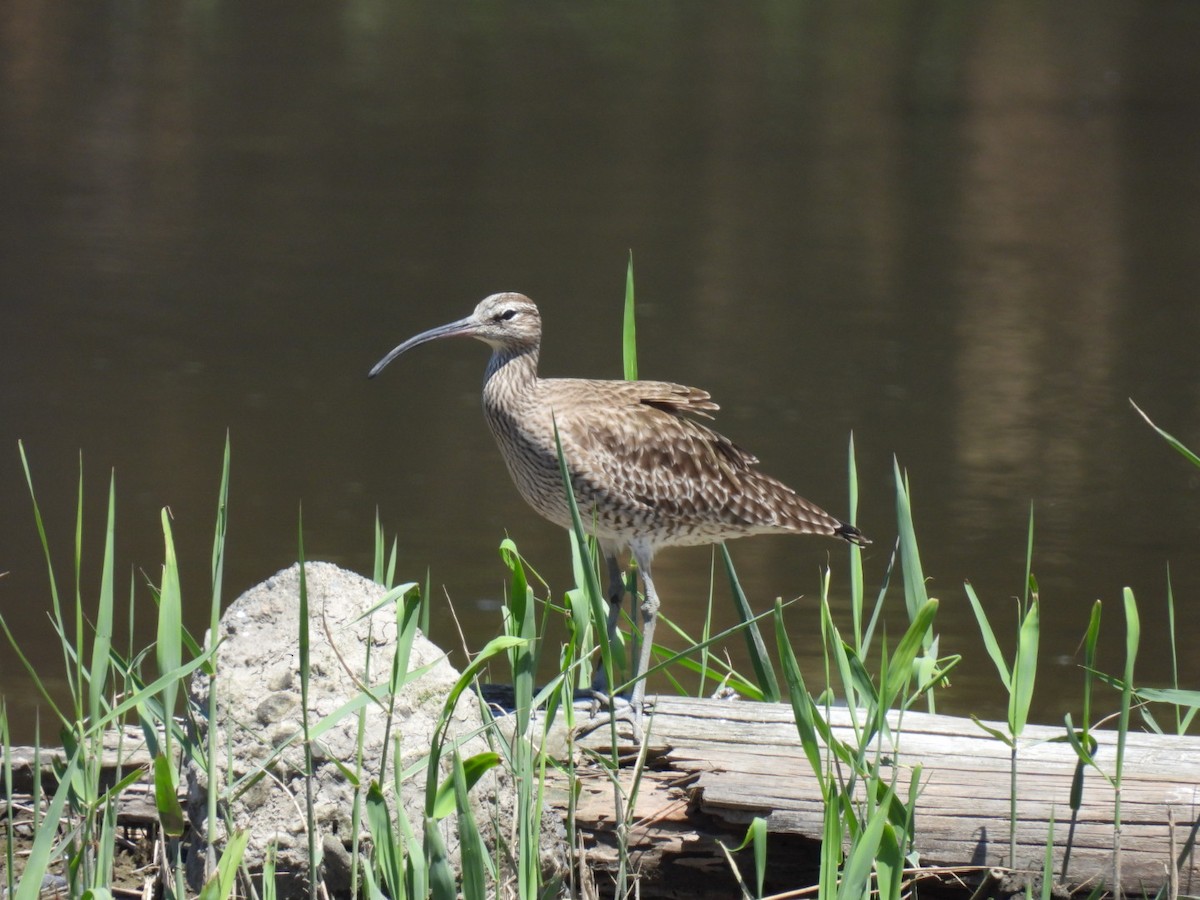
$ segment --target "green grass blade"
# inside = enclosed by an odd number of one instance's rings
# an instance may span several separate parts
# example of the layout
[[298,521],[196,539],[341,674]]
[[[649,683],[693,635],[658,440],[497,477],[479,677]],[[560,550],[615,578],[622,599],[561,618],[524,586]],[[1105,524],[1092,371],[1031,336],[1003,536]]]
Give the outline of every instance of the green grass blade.
[[1097,740],[1084,729],[1074,729],[1071,715],[1067,713],[1064,718],[1066,729],[1066,737],[1080,761],[1088,765],[1096,765],[1094,754],[1098,746]]
[[[688,652],[696,651],[699,657],[694,660],[685,657],[677,659],[679,666],[702,677],[697,682],[714,680],[723,683],[747,699],[761,701],[763,697],[761,690],[752,680],[735,670],[729,662],[710,650],[715,642],[710,622],[703,628],[701,637],[693,637],[676,622],[659,612],[659,628],[664,627],[681,638]],[[731,636],[744,626],[737,624],[727,629],[725,633]],[[771,610],[755,617],[756,621],[760,621],[772,615]],[[696,696],[707,696],[711,694],[710,690]],[[687,691],[680,688],[681,693],[686,695]]]
[[1089,733],[1091,725],[1090,715],[1092,684],[1093,683],[1097,648],[1101,622],[1102,604],[1100,600],[1096,600],[1093,604],[1084,643],[1084,676],[1082,722],[1081,726],[1084,734]]
[[1200,690],[1174,689],[1137,688],[1133,691],[1135,696],[1146,701],[1167,703],[1179,707],[1194,709],[1200,707]]
[[[1168,564],[1166,576],[1168,627],[1168,639],[1171,657],[1171,684],[1174,689],[1179,689],[1178,660],[1175,607],[1170,569]],[[1185,721],[1177,707],[1174,712],[1176,734],[1183,734],[1190,719]]]
[[723,841],[718,840],[716,843],[724,855],[744,900],[751,900],[750,892],[746,886],[733,855],[741,852],[748,847],[752,847],[755,866],[756,886],[755,898],[762,898],[766,867],[767,847],[767,824],[764,818],[756,816],[751,821],[741,843],[733,848],[727,847]]
[[154,758],[153,770],[156,807],[162,829],[169,837],[178,838],[183,835],[186,824],[184,813],[178,799],[176,786],[170,758],[162,753]]
[[394,893],[390,895],[381,890],[371,869],[367,868],[363,871],[365,883],[365,890],[368,900],[402,900],[406,895],[402,892],[398,894]]
[[308,881],[315,894],[321,868],[320,846],[317,841],[316,815],[314,799],[314,766],[313,739],[311,733],[309,695],[311,676],[310,650],[311,646],[309,600],[307,590],[305,549],[304,548],[302,506],[298,510],[297,534],[299,574],[298,645],[298,663],[301,692],[301,717],[305,762],[305,805],[307,845]]
[[456,810],[456,785],[458,780],[457,769],[462,770],[462,780],[464,788],[469,791],[487,771],[499,764],[501,760],[497,753],[490,751],[479,753],[462,761],[456,750],[454,755],[456,762],[456,770],[439,785],[434,807],[433,818],[440,820]]
[[625,380],[636,381],[638,377],[634,289],[633,256],[630,250],[626,281],[622,340],[623,354],[624,374]]
[[[711,547],[710,552],[710,561],[708,585],[708,589],[701,626],[701,640],[706,639],[711,633],[714,607],[716,572],[716,547]],[[696,697],[703,697],[708,695],[708,679],[711,671],[710,666],[711,652],[706,648],[701,651],[699,662],[701,676],[698,681],[696,692]]]
[[889,822],[883,827],[875,864],[879,900],[900,900],[904,881],[904,854],[894,826]]
[[103,561],[91,664],[89,674],[88,708],[90,720],[95,721],[100,715],[109,665],[112,641],[114,592],[114,577],[113,566],[115,535],[115,473],[110,479],[109,500]]
[[[224,448],[211,562],[211,595],[208,640],[210,644],[217,640],[219,633],[227,525],[230,460],[230,436],[227,430]],[[207,736],[207,758],[204,762],[210,784],[218,783],[216,766],[220,751],[218,728],[209,728]],[[213,846],[217,840],[218,808],[218,790],[208,790],[207,797],[206,833],[209,845]],[[220,679],[216,678],[214,669],[210,680],[207,712],[210,723],[217,721],[220,689]]]
[[1089,748],[1084,748],[1082,733],[1072,727],[1071,717],[1068,713],[1065,718],[1067,740],[1076,754],[1077,759],[1069,795],[1069,805],[1072,810],[1077,813],[1081,807],[1086,769],[1088,765],[1094,765],[1094,752],[1096,745],[1095,739],[1090,736],[1086,736],[1089,742]]
[[[564,600],[570,637],[568,649],[570,658],[564,658],[563,672],[571,663],[576,665],[576,677],[570,680],[569,690],[572,696],[576,688],[585,689],[591,684],[592,674],[584,662],[591,659],[599,641],[604,639],[597,634],[597,626],[593,619],[587,584],[588,579],[597,580],[593,559],[588,546],[580,543],[575,532],[571,529],[569,536],[574,587],[565,593]],[[621,651],[613,653],[613,660],[623,678],[625,654],[623,648],[622,633],[619,628],[614,636]]]
[[779,702],[781,698],[778,682],[754,614],[750,607],[737,575],[727,545],[723,542],[719,545],[729,581],[731,591],[740,622],[745,624],[744,634],[752,667],[755,672],[758,684],[767,702]]
[[403,858],[403,849],[393,831],[390,814],[382,791],[378,783],[372,782],[368,789],[366,808],[367,825],[372,837],[375,855],[375,863],[389,896],[393,898],[406,897]]
[[235,832],[225,846],[215,874],[204,886],[199,895],[197,900],[227,900],[231,895],[236,883],[237,870],[249,840],[249,830],[243,829]]
[[509,649],[522,643],[524,639],[502,634],[494,638],[474,657],[453,685],[445,701],[431,740],[429,776],[426,785],[426,815],[432,815],[435,806],[438,782],[437,777],[438,772],[437,763],[442,757],[447,729],[454,709],[463,691],[474,681],[493,658],[501,654],[506,654]]
[[400,585],[388,588],[384,594],[370,606],[361,612],[354,621],[360,622],[368,619],[381,609],[394,604],[418,588],[416,582],[407,582]]
[[1012,688],[1009,695],[1009,729],[1014,738],[1019,737],[1026,725],[1031,705],[1037,671],[1040,628],[1040,604],[1035,595],[1028,608],[1020,627],[1016,657],[1014,661]]
[[751,823],[748,832],[751,839],[755,865],[756,889],[756,898],[762,898],[764,893],[764,884],[767,867],[767,823],[764,818],[756,816]]
[[211,577],[212,599],[210,607],[210,624],[211,634],[215,637],[219,626],[228,517],[229,482],[230,470],[230,439],[227,431],[224,447],[221,478],[218,494],[218,501],[211,562]]
[[428,871],[430,894],[431,900],[456,900],[457,896],[454,873],[449,860],[449,852],[435,819],[426,816],[423,823],[424,847]]
[[[861,550],[850,544],[850,601],[853,625],[854,647],[857,654],[861,659],[864,653],[864,638],[862,617],[865,596],[863,564]],[[855,524],[857,519],[858,495],[858,481],[853,431],[851,432],[848,445],[848,484],[849,496],[848,515],[850,524]]]
[[373,558],[372,579],[375,583],[386,586],[384,581],[385,555],[385,537],[381,523],[378,506],[376,507],[374,525],[374,549]]
[[[276,873],[277,843],[273,839],[267,847],[262,869],[262,891],[261,900],[276,900],[276,882],[275,877]],[[369,869],[365,870],[369,873]]]
[[1135,664],[1140,642],[1140,619],[1133,591],[1127,587],[1123,591],[1123,596],[1126,624],[1126,652],[1123,682],[1121,689],[1121,705],[1118,729],[1118,742],[1115,777],[1118,787],[1121,782],[1123,770],[1125,745],[1129,726],[1129,719],[1132,702]]
[[1046,841],[1044,854],[1040,900],[1051,900],[1055,884],[1054,871],[1054,827],[1055,823],[1053,805],[1048,820]]
[[519,639],[508,651],[513,678],[515,710],[518,734],[526,734],[530,717],[536,671],[537,629],[535,600],[525,572],[524,564],[514,543],[506,538],[500,545],[501,556],[510,573],[510,584],[506,606],[505,629],[509,635]]
[[[876,688],[869,672],[863,662],[846,643],[842,641],[842,648],[839,653],[839,670],[844,664],[852,684],[859,709],[874,710],[878,712],[877,708],[882,706]],[[881,666],[880,679],[882,683],[887,683],[887,661],[885,657]],[[858,714],[856,710],[850,713],[853,722],[857,726]],[[850,693],[849,686],[846,694]]]
[[74,554],[74,575],[75,597],[74,610],[75,614],[74,633],[75,644],[73,657],[75,664],[73,696],[75,704],[77,721],[83,719],[85,708],[82,693],[84,686],[84,628],[83,605],[81,582],[82,572],[82,553],[84,504],[83,459],[80,452]]
[[922,649],[923,640],[932,627],[939,605],[938,599],[927,599],[917,611],[913,619],[889,660],[887,681],[880,699],[880,705],[889,709],[913,674],[913,664]]
[[[453,755],[453,797],[458,816],[463,900],[485,900],[486,895],[488,855],[471,806],[469,793],[472,785],[487,769],[478,764],[479,756],[473,758],[465,763],[456,751]],[[497,754],[480,754],[490,756],[493,761],[487,768],[499,762]],[[469,764],[478,771],[473,780],[467,769]]]
[[[178,568],[168,508],[161,511],[161,519],[164,541],[164,564],[159,599],[156,650],[156,657],[159,673],[166,673],[180,668],[182,659],[182,602]],[[168,719],[174,715],[179,686],[178,681],[169,681],[163,686],[162,699],[164,714]],[[170,756],[171,738],[171,728],[166,728],[166,745]]]
[[798,733],[803,751],[818,782],[822,795],[826,793],[825,777],[821,757],[821,743],[818,736],[815,718],[817,713],[806,687],[793,649],[788,639],[783,617],[782,601],[776,600],[774,612],[774,621],[777,646]]
[[94,874],[92,880],[95,885],[107,885],[112,883],[115,850],[117,806],[115,796],[108,794],[94,807],[102,810],[100,835],[96,847],[96,854]]
[[1113,826],[1114,842],[1112,883],[1116,886],[1119,894],[1122,883],[1121,865],[1122,853],[1121,837],[1122,829],[1122,794],[1125,754],[1133,692],[1135,664],[1140,640],[1140,621],[1134,595],[1130,587],[1124,587],[1123,596],[1126,625],[1126,650],[1120,708],[1115,766],[1112,782],[1114,787],[1113,812]]
[[[396,604],[396,618],[397,636],[395,653],[393,657],[390,682],[393,695],[399,692],[408,679],[412,648],[418,631],[422,608],[425,604],[424,595],[410,583],[403,586]],[[395,594],[398,589],[393,589],[388,595]]]
[[[419,627],[423,635],[430,637],[430,622],[432,599],[432,588],[431,571],[427,568],[426,574],[421,593],[424,600],[421,606],[421,614],[419,622]],[[398,545],[398,538],[394,538],[389,563],[388,578],[389,584],[394,583],[394,574]]]
[[993,738],[1003,743],[1011,748],[1013,745],[1013,739],[1007,734],[986,724],[972,713],[971,718],[975,724]]
[[1011,690],[1012,680],[1009,668],[984,610],[972,586],[969,581],[964,583],[964,588],[978,624],[986,649],[1000,677],[1002,683],[1007,692]]
[[[880,620],[884,604],[898,558],[899,550],[899,542],[898,539],[889,556],[888,564],[885,569],[880,587],[877,593],[871,616],[862,639],[863,651],[859,654],[865,658],[868,649],[871,645],[876,628]],[[855,555],[861,570],[861,552]]]
[[[60,631],[64,631],[60,598],[49,543],[40,509],[36,499],[30,468],[22,440],[18,442],[18,449],[33,509],[36,528],[38,533],[47,570],[51,596],[52,616]],[[69,651],[69,645],[64,641],[61,645],[63,650],[64,671],[68,680],[68,686],[71,696],[75,696],[75,685],[71,683],[72,675],[71,657]],[[51,702],[50,706],[57,710],[56,705]],[[59,713],[60,718],[66,719]]]
[[876,808],[869,820],[867,826],[853,843],[842,872],[842,878],[837,893],[838,900],[858,900],[869,896],[869,883],[872,870],[887,823],[892,793],[889,789],[885,802]]
[[[607,603],[593,567],[585,564],[584,569],[585,580],[583,585],[591,612],[593,624],[593,632],[596,636],[601,653],[601,663],[609,690],[614,692],[615,670],[613,648],[607,638]],[[581,548],[588,544],[575,498],[569,470],[556,425],[554,431],[556,450],[562,480],[569,507],[575,539]],[[610,737],[613,743],[614,760],[617,749],[616,720],[610,716]],[[648,676],[648,672],[638,674],[643,678]]]
[[831,787],[832,796],[823,790],[821,794],[825,797],[824,808],[823,830],[820,853],[820,863],[818,887],[818,900],[835,900],[839,897],[838,884],[838,876],[842,855],[842,822],[840,816],[840,801],[837,788]]
[[[13,779],[11,737],[7,717],[7,709],[4,699],[0,695],[0,769],[3,775],[4,822],[6,835],[14,835]],[[4,843],[5,883],[2,889],[2,896],[11,897],[15,895],[14,840],[6,839]]]
[[[753,701],[762,701],[763,697],[756,684],[749,681],[736,671],[725,661],[710,652],[706,655],[710,665],[704,665],[701,661],[685,658],[679,658],[676,663],[679,668],[696,674],[698,678],[717,683],[729,688],[745,699]],[[711,648],[713,642],[711,636],[695,641],[695,647],[703,655],[706,648]],[[686,696],[686,690],[680,685],[679,690]],[[704,696],[712,694],[711,689]]]
[[1034,508],[1031,502],[1028,528],[1027,541],[1027,551],[1025,573],[1025,589],[1023,607],[1029,603],[1031,587],[1036,594],[1036,583],[1033,578],[1032,567],[1032,559],[1034,540]]
[[96,723],[89,723],[87,734],[92,735],[99,733],[111,723],[116,721],[127,712],[136,707],[142,707],[151,702],[154,697],[162,693],[170,682],[174,682],[177,686],[196,670],[202,668],[210,661],[213,650],[209,650],[178,668],[162,674],[152,682],[127,695],[118,703],[110,709]]
[[1195,466],[1200,467],[1200,457],[1189,449],[1173,436],[1159,427],[1131,399],[1131,404],[1138,413],[1169,445]]
[[[671,653],[658,661],[647,670],[647,675],[655,674],[676,664],[691,654],[698,652],[707,646],[712,646],[732,637],[745,626],[741,624],[736,624],[713,635],[701,643],[696,643],[676,652]],[[773,614],[768,611],[758,615],[754,618],[755,622],[765,619]],[[617,692],[621,693],[631,687],[630,682],[618,686]]]
[[47,871],[51,860],[60,820],[75,777],[80,771],[81,762],[79,756],[81,752],[77,747],[60,776],[59,784],[41,821],[36,830],[33,846],[26,860],[22,875],[15,893],[15,900],[38,900],[43,878]]
[[[928,598],[912,516],[911,502],[905,478],[900,469],[898,461],[894,458],[894,475],[896,488],[897,515],[901,553],[902,572],[904,580],[905,599],[910,621],[916,618],[917,614]],[[926,636],[923,646],[928,647],[932,641],[932,636]]]
[[533,708],[537,658],[538,632],[534,592],[527,579],[525,565],[512,541],[507,540],[501,544],[501,555],[510,571],[510,584],[505,611],[506,635],[517,640],[507,651],[512,671],[516,722],[511,759],[512,774],[517,784],[516,877],[518,895],[527,898],[536,892],[539,868],[537,864],[537,833],[534,790],[535,777],[531,746],[527,739]]
[[1143,721],[1152,734],[1162,736],[1166,734],[1162,726],[1160,726],[1148,707],[1140,705],[1138,711]]
[[[835,667],[843,687],[844,697],[856,736],[859,734],[859,711],[865,702],[869,703],[874,698],[875,692],[873,686],[865,685],[856,677],[846,644],[832,619],[832,614],[828,601],[829,573],[826,569],[822,582],[822,593],[820,607],[823,645],[827,656],[832,656]],[[868,693],[866,698],[858,695],[865,689]]]

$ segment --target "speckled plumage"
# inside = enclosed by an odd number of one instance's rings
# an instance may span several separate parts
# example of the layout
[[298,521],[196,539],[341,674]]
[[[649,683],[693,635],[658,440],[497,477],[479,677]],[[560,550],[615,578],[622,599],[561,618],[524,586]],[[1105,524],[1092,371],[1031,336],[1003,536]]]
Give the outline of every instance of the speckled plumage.
[[[538,378],[537,368],[542,322],[535,303],[518,293],[501,293],[482,300],[470,317],[417,335],[395,348],[371,372],[372,377],[404,351],[427,341],[450,336],[472,336],[493,347],[483,386],[483,410],[512,478],[525,500],[544,518],[570,528],[570,517],[558,465],[554,434],[556,424],[583,522],[600,542],[613,577],[620,575],[615,556],[627,546],[637,561],[645,583],[645,634],[638,674],[646,671],[658,602],[649,570],[655,551],[665,546],[705,544],[755,534],[787,532],[838,537],[857,544],[869,543],[855,527],[843,523],[756,468],[757,459],[700,421],[719,409],[705,391],[666,382]],[[617,576],[609,593],[615,608],[608,625],[614,630],[622,591]],[[638,682],[634,693],[635,709],[640,706],[643,681]]]

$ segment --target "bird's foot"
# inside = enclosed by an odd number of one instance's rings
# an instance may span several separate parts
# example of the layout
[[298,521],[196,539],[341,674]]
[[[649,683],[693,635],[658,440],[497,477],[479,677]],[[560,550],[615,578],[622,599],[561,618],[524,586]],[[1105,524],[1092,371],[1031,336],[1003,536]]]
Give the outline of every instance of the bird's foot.
[[575,736],[581,738],[611,724],[616,726],[618,739],[640,744],[643,739],[642,722],[646,704],[639,700],[635,702],[621,695],[612,695],[594,688],[578,695],[575,702],[576,710],[587,715],[587,721],[577,725]]

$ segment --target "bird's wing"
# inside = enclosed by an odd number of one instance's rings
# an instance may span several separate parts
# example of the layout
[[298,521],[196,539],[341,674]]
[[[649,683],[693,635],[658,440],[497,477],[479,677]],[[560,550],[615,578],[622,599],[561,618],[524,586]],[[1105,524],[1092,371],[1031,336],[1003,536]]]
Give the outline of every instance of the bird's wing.
[[718,408],[706,392],[676,384],[657,382],[601,382],[589,393],[585,382],[574,402],[554,412],[564,447],[569,447],[568,464],[574,474],[613,499],[632,503],[641,508],[684,517],[745,518],[736,508],[749,495],[759,495],[767,483],[790,491],[753,468],[759,460],[722,435],[684,413],[707,415]]
[[584,382],[576,382],[573,400],[554,412],[578,496],[604,507],[609,518],[643,526],[713,537],[775,530],[836,536],[858,543],[867,543],[860,533],[756,468],[757,459],[711,428],[689,417],[685,413],[706,413],[717,408],[707,393],[680,385],[656,382]]
[[869,543],[856,528],[845,524],[756,467],[758,459],[711,428],[686,414],[706,415],[718,408],[706,392],[677,384],[658,382],[563,381],[553,412],[578,500],[602,507],[610,521],[624,521],[626,525],[716,537],[778,530],[840,537],[857,544]]
[[611,394],[632,406],[643,406],[674,414],[689,414],[712,420],[712,413],[720,408],[711,398],[709,393],[700,389],[673,383],[644,381],[603,382]]

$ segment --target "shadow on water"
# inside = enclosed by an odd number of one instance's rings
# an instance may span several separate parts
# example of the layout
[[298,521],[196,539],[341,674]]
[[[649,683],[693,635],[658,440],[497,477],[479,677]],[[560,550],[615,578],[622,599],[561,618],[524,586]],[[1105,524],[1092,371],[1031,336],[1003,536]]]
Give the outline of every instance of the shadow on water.
[[[493,606],[504,576],[494,549],[508,532],[559,592],[570,574],[564,535],[526,510],[509,481],[477,408],[485,349],[467,344],[424,348],[369,384],[366,369],[402,337],[465,313],[487,292],[520,289],[540,303],[546,323],[543,373],[620,377],[620,305],[627,251],[636,253],[643,375],[704,386],[724,405],[718,427],[762,458],[764,467],[835,513],[845,508],[845,443],[853,430],[859,454],[870,586],[878,583],[893,534],[892,455],[909,471],[930,592],[942,598],[943,649],[968,655],[943,709],[1001,716],[1004,708],[961,591],[967,577],[997,614],[1021,588],[1029,503],[1038,511],[1036,570],[1048,611],[1037,715],[1051,721],[1078,703],[1076,650],[1091,602],[1134,586],[1148,627],[1163,635],[1166,564],[1171,564],[1182,636],[1200,633],[1200,481],[1131,412],[1129,397],[1192,446],[1200,445],[1198,255],[1200,88],[1196,7],[1184,2],[981,6],[917,2],[870,9],[801,3],[740,8],[682,2],[632,11],[607,5],[456,7],[358,2],[253,9],[234,4],[62,7],[12,0],[0,12],[0,499],[0,608],[31,655],[53,661],[45,573],[15,450],[24,439],[68,596],[79,451],[86,465],[85,597],[97,581],[107,472],[117,470],[119,564],[137,586],[136,646],[153,637],[147,581],[159,578],[158,509],[172,508],[193,630],[206,622],[208,564],[222,441],[229,428],[233,451],[227,599],[295,560],[297,508],[303,501],[308,555],[368,571],[375,508],[400,542],[402,578],[423,579],[427,566],[455,604],[473,647],[500,628]],[[843,552],[816,541],[759,538],[731,546],[753,603],[805,594],[793,621],[800,651],[828,553],[844,593]],[[684,622],[708,592],[707,551],[665,552],[655,564],[666,613]],[[2,652],[0,678],[18,736],[31,734],[33,699],[16,660]],[[1112,602],[1101,664],[1116,669],[1119,625]],[[1168,655],[1150,652],[1139,665],[1147,683],[1166,679]],[[456,645],[444,605],[433,637]],[[1180,675],[1193,686],[1200,672],[1192,655]]]

